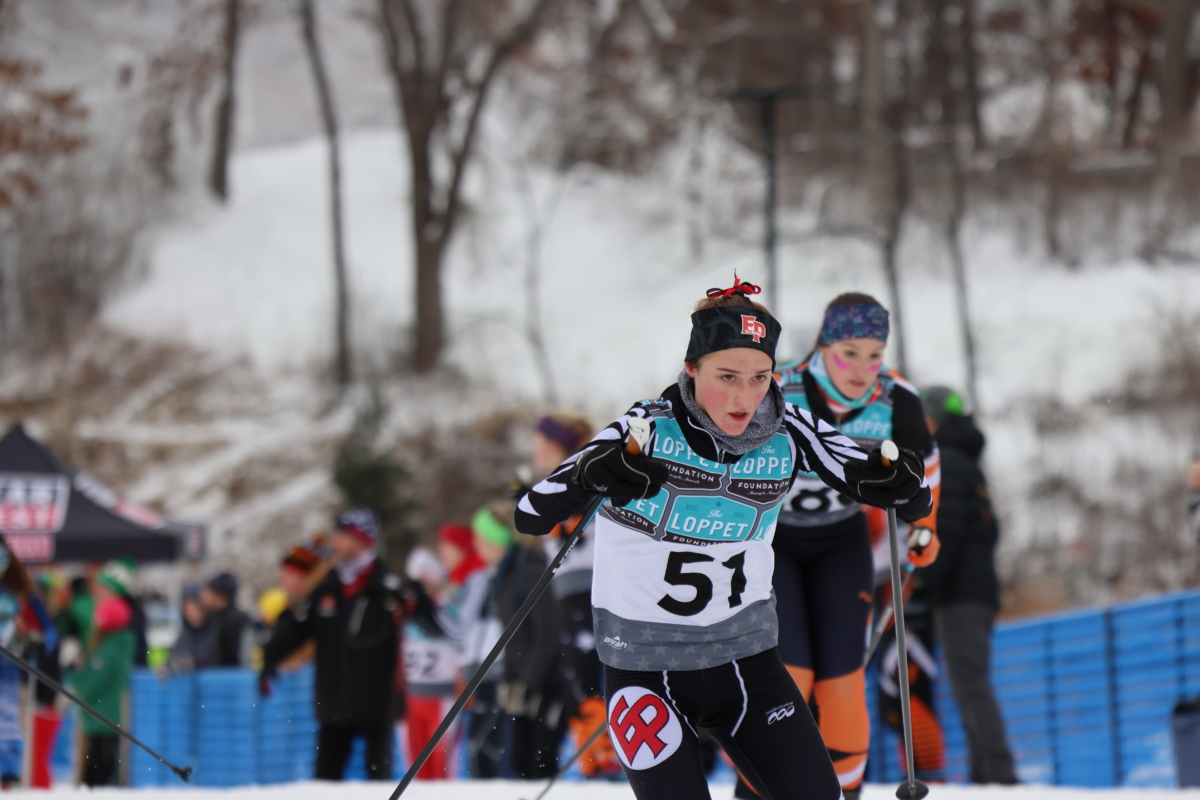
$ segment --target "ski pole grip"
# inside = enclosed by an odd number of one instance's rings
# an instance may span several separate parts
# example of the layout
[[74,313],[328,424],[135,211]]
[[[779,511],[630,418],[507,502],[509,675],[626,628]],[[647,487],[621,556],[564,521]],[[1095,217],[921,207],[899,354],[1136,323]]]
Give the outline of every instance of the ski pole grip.
[[649,438],[650,426],[648,420],[640,417],[635,417],[630,419],[629,424],[629,437],[626,442],[625,447],[625,452],[630,455],[636,456],[641,454],[644,447]]
[[884,441],[881,446],[881,462],[883,466],[887,467],[891,466],[893,462],[899,459],[899,451],[897,445],[890,439]]

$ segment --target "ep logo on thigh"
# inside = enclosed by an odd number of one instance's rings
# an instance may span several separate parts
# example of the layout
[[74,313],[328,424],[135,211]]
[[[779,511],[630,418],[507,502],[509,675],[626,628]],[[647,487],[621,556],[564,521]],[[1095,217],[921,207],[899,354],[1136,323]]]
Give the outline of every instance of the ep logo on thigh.
[[617,755],[626,767],[633,770],[644,770],[659,765],[676,752],[681,744],[683,732],[679,720],[666,701],[648,688],[637,686],[628,686],[616,692],[609,700],[609,729]]

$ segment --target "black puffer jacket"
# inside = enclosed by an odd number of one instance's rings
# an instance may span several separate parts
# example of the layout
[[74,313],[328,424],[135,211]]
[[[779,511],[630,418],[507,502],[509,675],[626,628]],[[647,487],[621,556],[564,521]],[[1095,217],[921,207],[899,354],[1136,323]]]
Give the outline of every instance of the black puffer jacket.
[[[535,605],[506,648],[504,656],[504,682],[531,695],[541,694],[547,690],[559,668],[564,653],[559,638],[563,623],[562,605],[544,598]],[[509,548],[504,560],[499,564],[491,587],[495,613],[502,626],[508,626],[548,566],[548,560],[540,546],[523,546],[514,542]]]
[[280,662],[311,638],[316,642],[315,711],[320,722],[345,725],[390,723],[394,708],[393,695],[396,688],[399,627],[404,618],[407,602],[406,586],[377,559],[364,587],[357,595],[346,599],[335,570],[330,573],[297,608],[295,615],[282,615],[271,638],[264,647],[264,673],[272,674]]
[[232,604],[209,617],[210,630],[206,663],[202,666],[215,667],[228,667],[249,666],[253,629],[253,621],[243,612]]
[[917,572],[918,579],[930,592],[934,607],[958,603],[977,603],[999,609],[999,587],[994,560],[994,551],[998,537],[998,529],[991,503],[986,478],[978,464],[986,440],[970,416],[948,418],[938,430],[935,437],[941,451],[941,494],[937,520],[941,551],[934,564]]

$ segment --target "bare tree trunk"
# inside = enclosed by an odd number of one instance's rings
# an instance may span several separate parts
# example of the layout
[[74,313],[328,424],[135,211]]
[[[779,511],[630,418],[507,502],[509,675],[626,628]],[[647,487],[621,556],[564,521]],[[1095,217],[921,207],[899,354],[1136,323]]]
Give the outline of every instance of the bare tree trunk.
[[311,67],[328,148],[330,192],[330,207],[335,286],[335,377],[339,386],[347,386],[354,379],[349,324],[349,289],[345,258],[339,132],[332,91],[319,44],[313,0],[300,0],[299,9],[306,52]]
[[877,21],[874,0],[862,2],[863,56],[863,73],[862,106],[867,176],[871,207],[871,227],[879,240],[882,266],[889,288],[894,348],[894,363],[902,373],[907,371],[902,309],[897,269],[897,250],[907,198],[907,190],[904,147],[897,118],[894,131],[889,123],[884,94],[884,60],[883,37]]
[[962,41],[967,99],[967,108],[974,141],[974,149],[983,149],[987,144],[982,126],[980,109],[981,103],[981,95],[979,83],[978,50],[976,39],[976,27],[975,0],[962,0]]
[[404,121],[408,132],[412,178],[412,230],[415,252],[415,328],[413,336],[413,368],[419,372],[428,372],[436,367],[444,341],[444,318],[440,275],[443,250],[442,222],[434,211],[434,184],[430,146],[433,124],[425,119],[419,108],[411,108]]
[[1187,41],[1192,15],[1192,0],[1165,0],[1165,8],[1163,30],[1164,45],[1162,65],[1159,77],[1161,104],[1161,132],[1164,137],[1173,137],[1179,134],[1181,125],[1190,110],[1187,100],[1188,86]]
[[444,325],[440,276],[442,253],[440,230],[441,226],[433,210],[434,200],[434,184],[430,146],[432,135],[432,121],[428,120],[418,107],[409,106],[405,110],[404,122],[408,135],[412,181],[412,233],[414,245],[415,267],[413,357],[413,368],[419,372],[428,372],[436,366],[444,339]]
[[209,187],[224,203],[228,198],[228,161],[232,149],[234,113],[236,52],[238,44],[241,10],[241,0],[225,0],[225,27],[223,37],[224,58],[221,96],[217,106],[212,157],[210,166]]
[[950,75],[951,67],[951,56],[947,43],[949,37],[946,22],[947,0],[925,0],[928,22],[928,29],[924,48],[925,56],[924,85],[918,95],[928,98],[936,98],[939,106],[939,114],[937,120],[927,120],[939,124],[958,121],[955,112]]
[[558,398],[552,366],[541,320],[540,281],[544,235],[556,210],[565,189],[565,181],[552,198],[545,213],[539,205],[535,186],[529,177],[527,164],[520,160],[516,171],[518,188],[525,201],[528,223],[526,246],[525,293],[525,331],[543,387],[543,396],[550,405],[557,404]]
[[900,124],[897,119],[896,129],[892,131],[890,152],[892,160],[891,170],[892,174],[890,203],[882,243],[882,256],[883,267],[888,284],[892,314],[892,334],[895,342],[894,363],[901,374],[908,375],[906,351],[905,319],[898,276],[898,247],[902,233],[903,220],[906,213],[909,199],[909,190],[906,149]]
[[1034,136],[1036,147],[1040,150],[1039,159],[1042,177],[1046,186],[1046,202],[1044,214],[1044,234],[1047,253],[1055,260],[1062,258],[1063,250],[1059,227],[1063,201],[1063,184],[1065,170],[1062,163],[1063,159],[1056,137],[1057,106],[1059,81],[1057,56],[1055,54],[1057,33],[1053,4],[1048,0],[1037,0],[1043,28],[1038,40],[1038,51],[1047,82],[1045,98]]
[[[501,65],[533,37],[552,0],[536,0],[517,23],[502,35],[496,32],[488,55],[458,50],[461,34],[471,22],[462,0],[449,0],[432,26],[422,23],[422,10],[411,0],[378,0],[379,18],[389,71],[408,141],[412,170],[412,223],[415,257],[415,328],[413,332],[413,366],[417,372],[431,372],[437,365],[445,339],[440,273],[443,259],[461,208],[461,185],[475,142],[480,116],[491,86]],[[435,181],[433,166],[435,153],[448,161],[448,176]]]
[[961,228],[966,208],[966,184],[964,170],[958,154],[957,143],[952,137],[949,143],[951,170],[950,205],[946,228],[946,237],[954,277],[960,329],[966,369],[966,392],[972,408],[977,413],[979,408],[976,355],[971,322],[965,263],[961,239]]
[[1126,119],[1122,139],[1122,149],[1128,149],[1132,146],[1138,120],[1140,116],[1143,91],[1146,77],[1152,68],[1152,61],[1151,48],[1148,43],[1143,49],[1138,59],[1133,85],[1126,103]]

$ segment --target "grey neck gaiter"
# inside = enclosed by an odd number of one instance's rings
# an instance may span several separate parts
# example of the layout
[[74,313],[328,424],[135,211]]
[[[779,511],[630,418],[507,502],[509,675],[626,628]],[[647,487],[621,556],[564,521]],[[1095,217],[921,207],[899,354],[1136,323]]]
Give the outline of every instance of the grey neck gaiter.
[[696,422],[715,439],[719,449],[740,456],[769,442],[782,425],[785,402],[779,385],[772,379],[769,390],[744,432],[736,436],[726,433],[699,407],[694,398],[691,378],[685,370],[679,374],[678,383],[685,406]]

